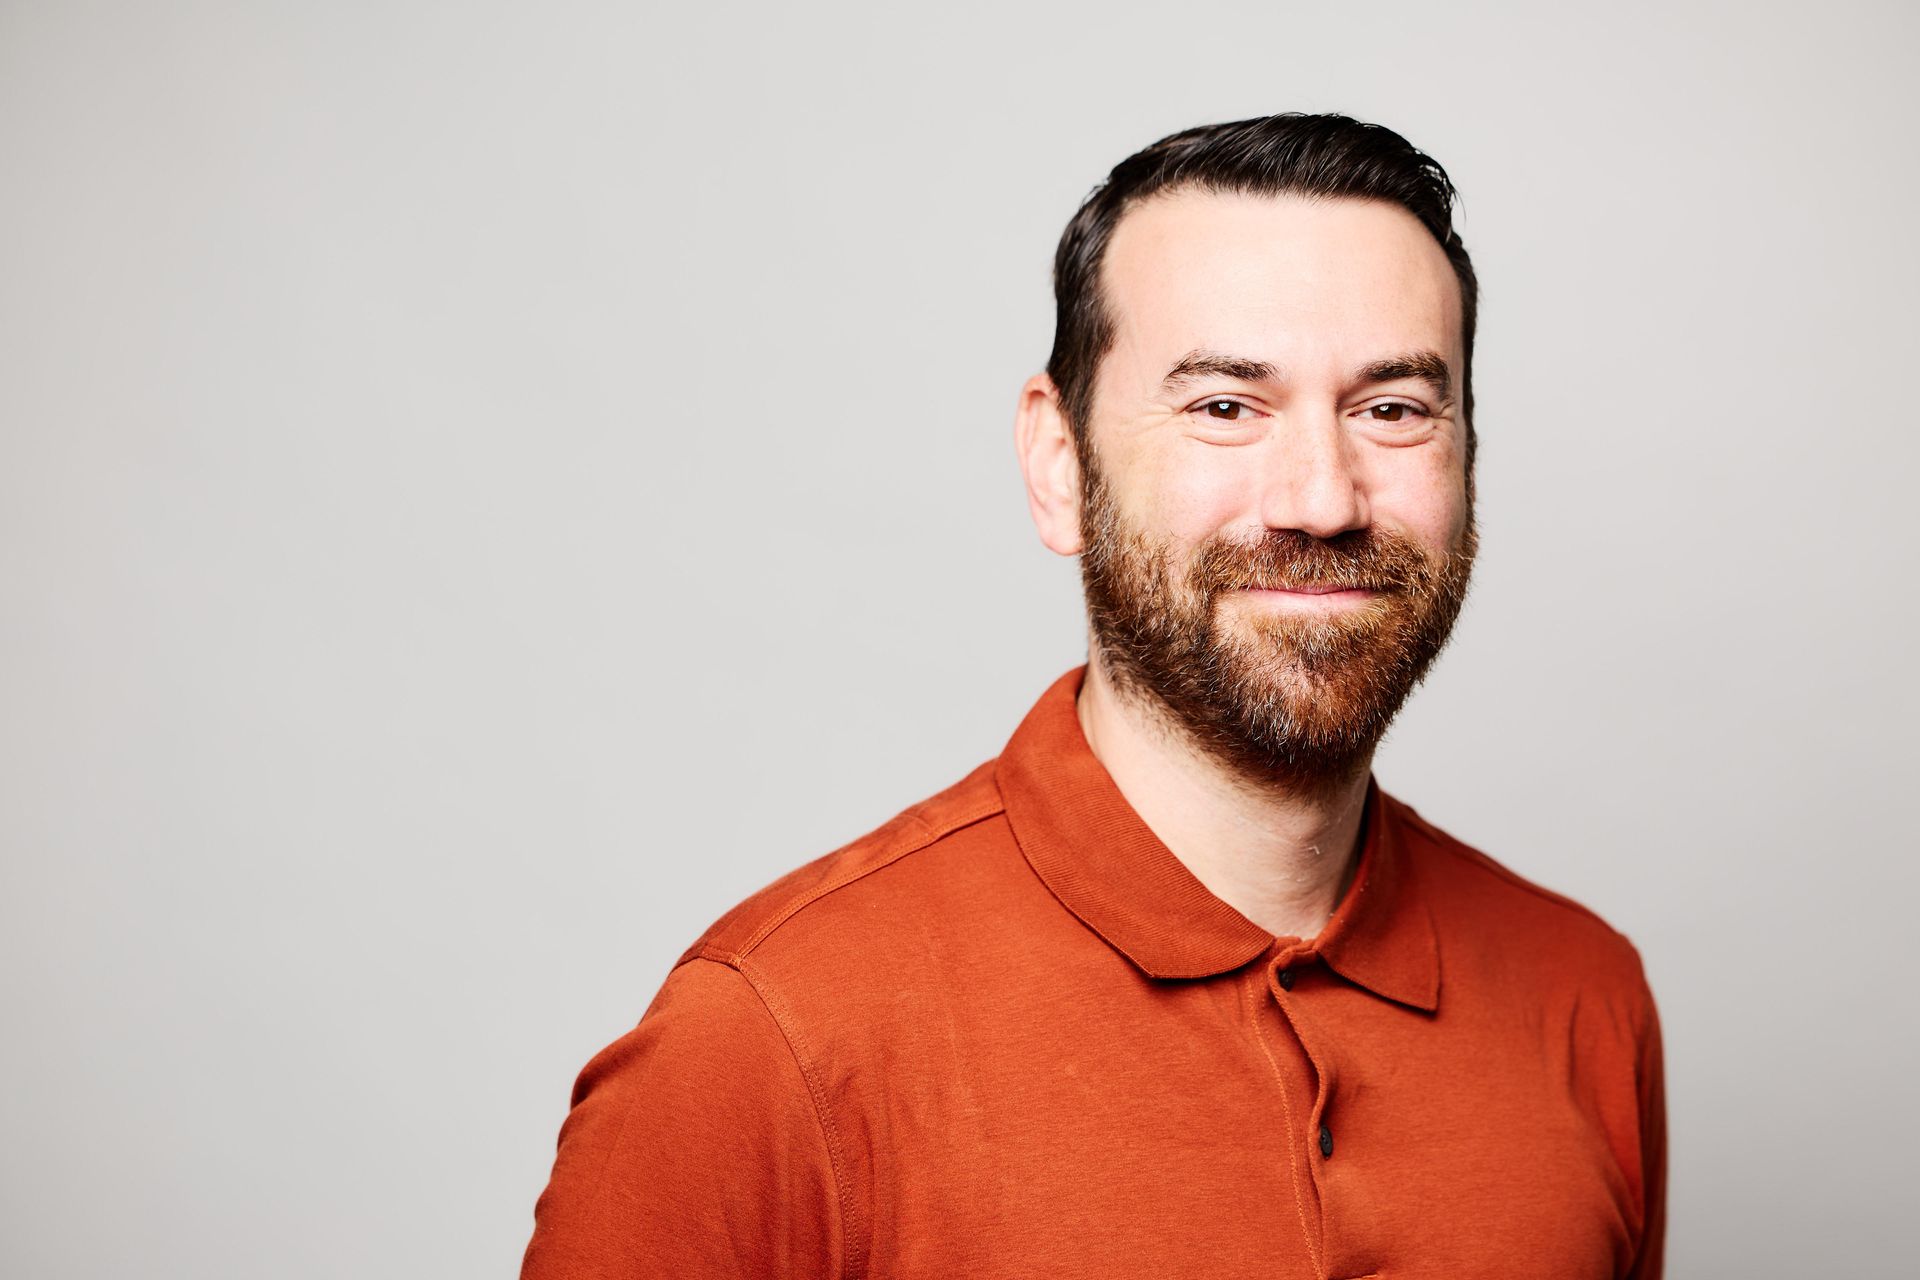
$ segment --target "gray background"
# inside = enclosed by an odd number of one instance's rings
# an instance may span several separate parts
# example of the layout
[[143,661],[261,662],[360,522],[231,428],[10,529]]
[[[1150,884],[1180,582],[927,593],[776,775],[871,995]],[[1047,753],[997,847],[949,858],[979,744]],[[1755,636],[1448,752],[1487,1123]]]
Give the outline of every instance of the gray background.
[[1076,202],[1118,157],[1177,127],[1282,109],[1338,109],[1395,126],[1450,167],[1485,290],[1479,366],[1483,556],[1464,624],[1378,762],[1384,784],[1455,834],[1598,910],[1640,944],[1665,1016],[1670,1058],[1674,1275],[1909,1275],[1916,1111],[1912,664],[1917,291],[1912,6],[1165,5],[703,8],[603,4],[0,5],[0,1268],[10,1277],[504,1276],[516,1269],[575,1071],[640,1015],[674,956],[729,904],[993,756],[1034,696],[1081,653],[1076,576],[1030,530],[1010,441],[1015,390],[1047,353],[1050,249]]

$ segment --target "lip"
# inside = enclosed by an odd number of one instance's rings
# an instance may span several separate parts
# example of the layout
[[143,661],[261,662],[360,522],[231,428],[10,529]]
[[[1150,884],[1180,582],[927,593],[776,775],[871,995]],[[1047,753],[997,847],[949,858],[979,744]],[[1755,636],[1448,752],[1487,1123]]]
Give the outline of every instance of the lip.
[[1253,587],[1243,588],[1234,593],[1257,603],[1253,607],[1266,609],[1318,611],[1339,610],[1362,607],[1382,593],[1375,590],[1362,588],[1349,588],[1336,585],[1307,584],[1292,588],[1273,588]]

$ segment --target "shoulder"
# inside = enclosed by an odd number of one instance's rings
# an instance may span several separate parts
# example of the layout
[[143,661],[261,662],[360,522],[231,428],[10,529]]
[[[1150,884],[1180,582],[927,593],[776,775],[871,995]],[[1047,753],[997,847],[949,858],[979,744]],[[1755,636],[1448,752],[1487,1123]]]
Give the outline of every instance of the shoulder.
[[1572,898],[1534,882],[1484,852],[1436,826],[1403,801],[1387,797],[1406,836],[1408,851],[1447,951],[1477,953],[1532,967],[1547,977],[1562,976],[1579,980],[1582,986],[1597,981],[1638,997],[1647,991],[1640,954],[1632,942],[1595,911]]
[[698,957],[738,968],[777,935],[790,936],[800,921],[809,927],[843,912],[853,900],[869,896],[878,873],[894,872],[884,878],[893,893],[911,893],[914,886],[901,884],[902,872],[927,871],[925,854],[957,840],[1003,814],[1004,807],[994,775],[995,763],[990,760],[950,787],[906,809],[876,829],[834,851],[796,868],[745,899],[717,920],[681,955],[677,965]]

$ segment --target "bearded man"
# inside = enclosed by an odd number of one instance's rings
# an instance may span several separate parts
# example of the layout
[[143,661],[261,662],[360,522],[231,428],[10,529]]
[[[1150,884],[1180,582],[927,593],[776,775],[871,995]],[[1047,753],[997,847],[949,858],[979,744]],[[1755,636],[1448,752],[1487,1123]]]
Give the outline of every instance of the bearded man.
[[1249,1277],[1658,1277],[1666,1190],[1659,1022],[1634,947],[1596,917],[1444,833],[1379,787],[1370,765],[1385,729],[1442,648],[1463,604],[1475,551],[1471,370],[1476,288],[1444,170],[1392,131],[1339,116],[1283,115],[1183,131],[1121,162],[1072,219],[1057,254],[1055,351],[1019,398],[1016,439],[1033,515],[1046,546],[1082,558],[1091,660],[1044,692],[1000,757],[866,837],[783,878],[728,913],[685,952],[640,1023],[583,1071],[524,1263],[523,1276]]

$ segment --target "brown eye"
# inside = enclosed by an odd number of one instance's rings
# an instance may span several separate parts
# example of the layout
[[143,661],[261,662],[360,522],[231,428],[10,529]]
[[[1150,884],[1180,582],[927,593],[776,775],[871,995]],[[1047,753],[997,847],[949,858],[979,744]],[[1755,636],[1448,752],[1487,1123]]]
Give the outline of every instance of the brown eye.
[[1219,420],[1237,421],[1245,410],[1245,406],[1236,401],[1222,399],[1208,402],[1205,407],[1209,416]]
[[1401,403],[1385,403],[1373,406],[1370,411],[1375,414],[1377,421],[1390,422],[1399,422],[1403,420],[1409,407]]

